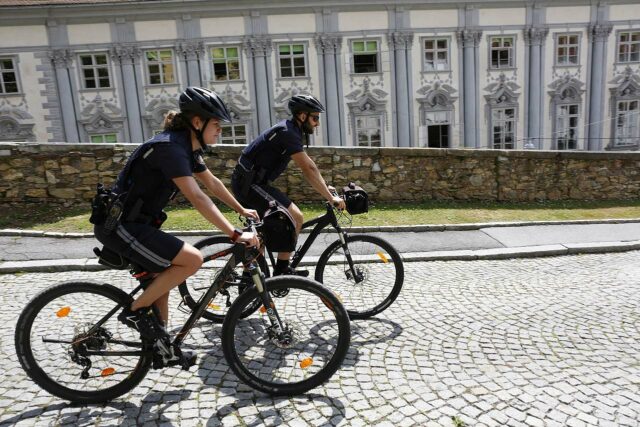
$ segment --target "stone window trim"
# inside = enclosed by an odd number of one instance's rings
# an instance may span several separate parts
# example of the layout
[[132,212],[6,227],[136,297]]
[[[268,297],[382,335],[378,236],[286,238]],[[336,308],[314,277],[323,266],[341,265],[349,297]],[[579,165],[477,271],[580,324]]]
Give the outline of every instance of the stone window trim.
[[[310,72],[308,56],[309,52],[309,45],[308,41],[295,41],[286,41],[276,42],[276,56],[277,78],[283,80],[310,80]],[[294,70],[293,63],[293,59],[302,57],[304,62],[304,75],[282,76],[281,58],[287,58],[291,59],[292,69],[292,75]],[[294,55],[296,54],[281,55],[280,50],[280,46],[293,46],[296,45],[303,45],[303,54]]]
[[[580,140],[579,136],[580,132],[580,121],[582,113],[581,104],[576,102],[563,102],[555,105],[553,131],[553,149],[560,150],[576,150],[580,148]],[[561,148],[561,141],[566,135],[565,131],[570,134],[573,129],[573,135],[570,135],[569,139],[573,141],[574,147],[568,147]],[[562,110],[568,110],[566,115],[562,115],[560,114]],[[571,118],[575,119],[575,125],[571,126]],[[561,120],[565,122],[561,128],[560,124]],[[572,107],[575,107],[575,112],[572,112]]]
[[585,91],[582,87],[583,83],[567,74],[562,78],[555,81],[549,87],[553,89],[547,92],[550,98],[550,110],[552,117],[552,149],[560,149],[558,142],[560,132],[558,125],[560,119],[559,114],[561,108],[572,105],[578,105],[577,117],[578,123],[575,134],[576,144],[575,149],[580,149],[580,127],[579,123],[582,118],[583,110],[583,95]]
[[[611,141],[605,150],[619,150],[640,149],[640,76],[627,66],[624,73],[609,83],[618,85],[616,87],[609,89],[610,95],[610,115],[611,119],[610,134]],[[628,117],[632,120],[628,128],[635,129],[635,136],[630,136],[636,140],[623,144],[617,143],[620,137],[619,132],[619,117],[621,104],[631,107],[634,102],[637,109],[635,113],[630,113]]]
[[[146,85],[154,87],[171,86],[179,85],[177,73],[178,68],[176,62],[176,58],[175,49],[171,47],[161,48],[144,49],[143,54],[144,58],[145,70]],[[148,54],[154,52],[159,55],[162,52],[170,52],[171,56],[171,61],[166,61],[161,60],[155,61],[149,61]],[[160,76],[160,83],[151,83],[152,74],[157,74],[155,73],[151,73],[150,68],[157,65],[159,67],[157,75]],[[171,81],[166,81],[166,73],[164,69],[166,65],[171,65],[172,71],[172,77]]]
[[[106,52],[81,52],[77,53],[78,69],[79,77],[82,91],[89,91],[110,90],[114,88],[112,76],[112,66],[109,52],[105,51]],[[107,74],[106,78],[108,81],[108,86],[101,86],[98,84],[95,88],[87,87],[87,80],[85,77],[84,70],[93,70],[93,77],[98,83],[100,79],[98,76],[98,69],[106,69]],[[97,56],[105,56],[106,64],[96,64],[95,61]],[[92,61],[92,65],[83,65],[83,58],[90,57]]]
[[[517,69],[516,56],[516,48],[518,41],[517,34],[487,34],[488,52],[488,71],[498,71],[513,70]],[[493,51],[498,50],[508,52],[508,58],[509,62],[508,65],[493,67]],[[505,40],[510,38],[512,39],[512,45],[509,47],[493,47],[492,44],[494,39],[502,39],[500,42],[501,46]]]
[[[640,29],[627,29],[616,31],[616,44],[614,61],[614,65],[631,64],[635,64],[640,63]],[[629,48],[625,55],[627,59],[621,61],[621,52],[620,54],[621,45],[627,45]],[[621,41],[623,34],[627,34],[636,38],[636,40]],[[635,52],[635,59],[631,57]]]
[[[236,83],[244,81],[243,64],[243,50],[241,44],[215,44],[207,46],[207,51],[209,55],[210,59],[209,64],[210,64],[211,76],[210,81],[212,84],[224,82],[232,82]],[[238,58],[237,56],[238,66],[238,78],[236,79],[217,80],[215,73],[215,59],[213,55],[213,49],[224,49],[225,53],[224,59],[227,66],[227,77],[229,73],[228,68],[228,63],[229,59],[227,56],[227,50],[233,48],[237,48],[238,52]]]
[[89,142],[92,143],[118,143],[118,133],[102,133],[98,134],[89,134]]
[[[553,66],[556,68],[579,67],[581,66],[581,59],[582,33],[578,32],[554,32],[553,35],[554,43]],[[565,45],[567,48],[575,46],[577,50],[576,59],[577,63],[559,63],[558,58],[559,57],[560,41],[559,39],[564,36],[568,37],[577,37],[577,44],[572,44],[570,43]]]
[[[23,86],[20,81],[19,64],[19,55],[0,55],[0,97],[11,96],[16,96],[25,95],[22,91]],[[10,74],[13,74],[13,78],[15,79],[16,91],[6,92],[6,83],[7,77],[11,77]],[[13,67],[5,70],[4,65],[6,61],[11,61]]]
[[[384,114],[382,113],[373,111],[369,112],[365,111],[365,112],[354,114],[353,120],[354,126],[354,147],[384,147]],[[373,127],[367,127],[362,129],[358,128],[358,123],[359,119],[375,119],[378,121],[379,125],[378,129],[380,137],[379,145],[371,145],[371,131],[375,131],[377,129]],[[367,145],[361,145],[359,139],[361,131],[367,131],[367,135],[368,141]]]
[[[356,38],[350,39],[348,44],[349,48],[349,61],[350,67],[349,74],[353,76],[361,76],[382,75],[381,58],[381,47],[382,39],[379,37],[365,37],[363,38]],[[366,42],[376,42],[376,70],[368,72],[355,72],[355,58],[356,54],[354,51],[354,44],[359,42],[364,42],[366,47]],[[365,50],[366,54],[371,54],[374,52],[369,50]]]
[[[446,73],[452,71],[451,56],[451,36],[426,36],[420,38],[420,42],[422,58],[422,73]],[[426,56],[427,51],[426,44],[427,41],[432,41],[439,42],[437,41],[446,41],[446,48],[439,49],[436,45],[433,51],[436,55],[440,52],[446,52],[446,67],[440,70],[436,69],[428,69],[427,65]]]
[[[489,139],[488,143],[490,149],[508,150],[517,149],[517,127],[519,114],[517,105],[501,105],[490,108],[490,112]],[[513,110],[513,114],[512,118],[499,121],[502,123],[512,123],[512,134],[511,147],[507,148],[506,146],[507,142],[505,137],[507,132],[500,133],[501,136],[500,147],[495,147],[495,142],[494,140],[496,133],[494,133],[494,125],[497,124],[494,120],[494,113],[503,112],[505,116],[508,110]]]

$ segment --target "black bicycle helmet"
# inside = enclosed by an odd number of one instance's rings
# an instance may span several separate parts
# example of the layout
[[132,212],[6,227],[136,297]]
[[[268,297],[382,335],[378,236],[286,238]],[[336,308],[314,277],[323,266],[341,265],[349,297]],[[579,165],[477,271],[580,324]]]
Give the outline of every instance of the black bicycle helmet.
[[300,112],[318,112],[322,113],[326,111],[325,110],[322,104],[314,97],[310,95],[295,95],[288,101],[288,107],[292,115],[295,115]]
[[179,101],[180,112],[191,113],[199,116],[203,119],[216,119],[228,123],[232,122],[232,118],[225,104],[216,93],[210,90],[198,87],[188,87],[184,92],[180,94]]

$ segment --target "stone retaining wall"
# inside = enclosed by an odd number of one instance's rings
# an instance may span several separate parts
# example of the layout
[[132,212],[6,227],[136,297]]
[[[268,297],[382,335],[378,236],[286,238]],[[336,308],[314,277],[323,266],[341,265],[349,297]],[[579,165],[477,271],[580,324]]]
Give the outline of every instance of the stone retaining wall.
[[[417,201],[431,199],[471,199],[511,201],[575,199],[631,199],[640,196],[640,152],[575,152],[384,148],[312,147],[307,151],[318,165],[326,179],[338,188],[352,180],[365,188],[373,201]],[[88,200],[94,195],[96,182],[111,184],[136,144],[60,144],[6,143],[0,145],[0,204],[19,204],[33,202],[55,203],[69,205]],[[210,170],[227,184],[242,146],[216,146],[207,161]],[[278,179],[275,184],[297,201],[319,199],[311,187],[304,184],[301,172],[293,164],[289,172]]]

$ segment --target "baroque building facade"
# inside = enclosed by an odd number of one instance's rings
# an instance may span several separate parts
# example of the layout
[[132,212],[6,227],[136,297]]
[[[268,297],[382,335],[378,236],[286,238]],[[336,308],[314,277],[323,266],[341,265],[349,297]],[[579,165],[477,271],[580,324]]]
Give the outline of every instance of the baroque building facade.
[[566,150],[637,150],[640,146],[640,6],[637,1],[451,1],[270,1],[134,1],[4,0],[0,6],[0,141],[140,143],[161,129],[164,113],[177,108],[176,97],[187,84],[214,88],[231,107],[234,123],[223,128],[222,143],[243,144],[287,114],[286,103],[291,94],[306,93],[318,96],[327,108],[319,131],[312,138],[313,145]]

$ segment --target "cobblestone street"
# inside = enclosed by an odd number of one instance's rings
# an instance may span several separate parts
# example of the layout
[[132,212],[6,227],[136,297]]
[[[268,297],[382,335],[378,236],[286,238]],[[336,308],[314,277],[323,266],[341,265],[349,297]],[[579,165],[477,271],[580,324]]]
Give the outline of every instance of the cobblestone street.
[[[14,334],[16,320],[28,300],[45,287],[66,280],[86,280],[114,283],[128,290],[134,283],[125,272],[110,271],[0,275],[0,300],[4,308],[0,313],[0,351],[4,366],[0,383],[0,425],[250,425],[350,425],[425,426],[540,426],[640,426],[640,252],[621,253],[493,261],[406,262],[405,285],[397,301],[373,320],[352,322],[352,345],[344,365],[329,382],[304,396],[275,399],[256,392],[239,382],[227,366],[220,347],[220,325],[201,322],[184,346],[199,352],[199,365],[187,373],[174,368],[151,372],[134,391],[105,406],[71,406],[41,390],[27,378],[15,357]],[[173,328],[186,316],[177,310],[178,290],[172,292]]]

